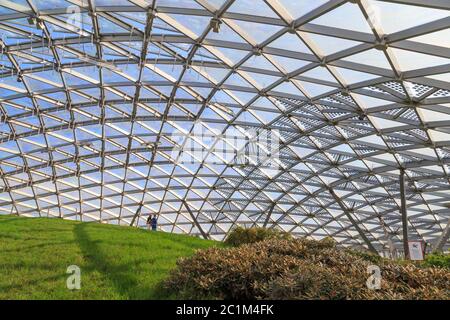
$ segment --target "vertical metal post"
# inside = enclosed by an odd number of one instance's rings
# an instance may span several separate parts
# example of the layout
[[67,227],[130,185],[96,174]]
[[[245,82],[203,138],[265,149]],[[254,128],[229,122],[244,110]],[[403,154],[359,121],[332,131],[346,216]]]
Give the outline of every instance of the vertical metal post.
[[401,207],[400,209],[402,217],[402,225],[403,239],[403,243],[405,259],[409,259],[408,235],[407,213],[406,204],[405,180],[405,173],[404,168],[400,169],[400,179],[399,183],[400,185]]

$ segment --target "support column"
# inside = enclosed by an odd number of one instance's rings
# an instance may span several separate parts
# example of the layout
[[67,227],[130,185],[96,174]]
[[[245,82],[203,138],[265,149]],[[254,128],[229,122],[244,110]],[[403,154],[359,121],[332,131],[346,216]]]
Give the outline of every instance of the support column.
[[405,178],[405,173],[404,169],[400,169],[400,179],[399,183],[400,187],[401,205],[400,212],[401,210],[402,220],[403,244],[404,250],[405,259],[409,259],[408,235],[407,213],[406,204]]
[[392,238],[390,234],[386,224],[381,216],[379,216],[380,223],[383,229],[389,249],[390,258],[393,259],[394,259],[395,253],[395,248],[393,244]]
[[264,222],[263,227],[266,228],[268,223],[269,223],[271,215],[273,211],[275,206],[275,202],[274,201],[269,209],[269,213],[268,211],[266,218]]
[[186,201],[183,200],[183,203],[192,219],[197,228],[198,228],[204,239],[209,239],[208,235],[206,234],[199,223],[197,219],[194,215]]
[[142,208],[142,204],[140,203],[138,208],[135,214],[132,219],[131,224],[130,222],[130,226],[133,226],[136,219],[140,214]]
[[442,234],[437,241],[433,249],[433,251],[440,252],[442,252],[445,244],[449,238],[450,234],[450,218],[445,228],[442,233]]
[[379,255],[379,254],[368,238],[366,236],[355,220],[348,211],[348,209],[342,201],[335,193],[331,188],[329,189],[328,189],[330,193],[341,208],[344,213],[354,227],[358,232],[361,237],[367,245],[370,251],[374,253],[375,254]]

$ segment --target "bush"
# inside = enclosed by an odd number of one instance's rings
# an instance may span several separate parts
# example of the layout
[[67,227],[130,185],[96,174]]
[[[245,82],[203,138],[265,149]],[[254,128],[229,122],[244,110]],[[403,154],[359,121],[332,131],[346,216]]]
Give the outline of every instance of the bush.
[[267,297],[265,298],[278,300],[285,299],[300,299],[305,300],[309,299],[332,300],[341,300],[346,298],[350,295],[349,288],[338,274],[333,273],[330,269],[322,268],[306,263],[298,265],[302,272],[296,271],[292,273],[287,273],[280,277],[270,281],[266,287]]
[[360,258],[364,260],[372,263],[376,265],[380,264],[381,263],[386,259],[376,254],[369,251],[361,251],[351,250],[347,250],[347,254],[348,252],[349,254]]
[[260,227],[245,228],[238,226],[231,231],[225,241],[225,243],[234,246],[240,246],[238,245],[253,243],[267,239],[291,239],[291,235],[288,233],[273,229],[269,229]]
[[367,267],[373,264],[371,256],[355,254],[349,250],[338,249],[328,241],[270,239],[233,248],[221,249],[215,248],[199,251],[192,257],[179,260],[176,268],[163,285],[178,298],[191,299],[213,298],[218,299],[450,299],[450,274],[447,269],[417,267],[411,263],[403,265],[380,258],[377,264],[382,272],[381,290],[367,289],[366,282],[368,278]]
[[446,254],[440,253],[441,254],[435,253],[437,254],[431,254],[427,256],[426,257],[424,263],[425,266],[432,266],[450,269],[450,254]]

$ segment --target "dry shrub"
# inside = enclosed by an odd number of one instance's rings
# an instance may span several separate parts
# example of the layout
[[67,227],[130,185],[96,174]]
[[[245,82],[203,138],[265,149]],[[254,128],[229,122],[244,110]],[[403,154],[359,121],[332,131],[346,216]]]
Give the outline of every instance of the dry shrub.
[[[204,298],[227,299],[450,299],[450,274],[447,269],[419,267],[412,264],[400,264],[365,254],[360,254],[349,250],[337,249],[331,241],[290,240],[271,239],[234,248],[222,249],[215,248],[199,251],[192,257],[179,260],[178,265],[164,284],[166,288],[180,298],[200,299]],[[366,282],[368,278],[367,267],[374,264],[373,259],[382,271],[381,290],[367,289]]]

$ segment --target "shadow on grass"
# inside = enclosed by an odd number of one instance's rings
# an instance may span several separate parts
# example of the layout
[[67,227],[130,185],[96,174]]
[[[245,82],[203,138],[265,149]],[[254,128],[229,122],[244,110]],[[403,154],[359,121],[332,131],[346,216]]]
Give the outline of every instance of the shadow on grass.
[[132,289],[138,285],[137,278],[130,276],[132,267],[128,263],[118,264],[104,254],[103,250],[99,244],[101,241],[92,240],[86,228],[90,225],[86,223],[81,223],[74,226],[74,235],[80,247],[83,256],[87,263],[85,267],[88,271],[97,271],[101,274],[106,277],[115,288],[117,292],[124,296],[124,298],[129,298]]
[[[164,288],[164,276],[160,279],[160,275],[168,273],[166,267],[160,263],[159,259],[164,259],[165,257],[159,250],[150,256],[148,254],[149,247],[142,245],[133,243],[133,248],[140,248],[137,250],[147,251],[147,255],[137,256],[125,256],[117,257],[108,251],[108,247],[116,247],[121,244],[127,247],[128,243],[118,243],[122,240],[112,241],[96,240],[93,235],[94,232],[98,235],[90,223],[81,223],[74,226],[74,232],[75,238],[79,245],[83,257],[86,263],[83,269],[87,272],[99,272],[105,279],[123,299],[173,299],[176,297]],[[171,239],[163,239],[169,243],[159,244],[160,249],[171,251],[179,251],[180,257],[184,255],[182,249],[191,248],[195,248],[195,245],[187,245],[181,241],[174,241]],[[184,246],[176,249],[169,244],[173,243],[178,245],[182,244]]]

